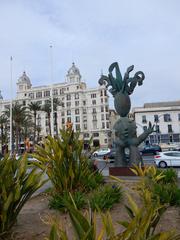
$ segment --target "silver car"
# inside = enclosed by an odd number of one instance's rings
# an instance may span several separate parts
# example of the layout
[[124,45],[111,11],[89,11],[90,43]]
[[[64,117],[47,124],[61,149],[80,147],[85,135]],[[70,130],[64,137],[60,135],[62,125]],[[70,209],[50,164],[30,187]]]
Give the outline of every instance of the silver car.
[[159,152],[158,155],[156,155],[155,154],[154,159],[156,166],[163,168],[170,167],[180,167],[180,151],[167,151],[165,152]]

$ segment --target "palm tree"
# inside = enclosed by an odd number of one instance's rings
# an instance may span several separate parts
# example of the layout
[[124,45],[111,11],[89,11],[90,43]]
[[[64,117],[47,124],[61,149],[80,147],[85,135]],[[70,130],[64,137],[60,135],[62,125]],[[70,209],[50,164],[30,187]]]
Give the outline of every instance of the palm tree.
[[33,146],[36,142],[36,136],[37,126],[36,122],[37,112],[41,110],[41,104],[38,102],[32,102],[29,104],[28,105],[29,110],[33,112],[34,124],[33,140],[33,144],[34,142]]
[[[18,144],[20,139],[22,128],[23,130],[24,125],[27,121],[27,120],[31,119],[31,117],[28,112],[27,109],[27,107],[23,105],[18,103],[19,102],[15,102],[12,107],[12,114],[13,126],[15,138],[16,152],[18,152]],[[5,112],[6,115],[9,119],[10,117],[10,108],[8,108]]]
[[[45,112],[46,112],[48,120],[48,125],[50,136],[51,134],[51,101],[49,100],[42,106],[41,110]],[[58,106],[63,106],[61,101],[57,98],[53,98],[53,105],[54,111],[56,114],[54,114],[55,119],[55,123],[56,133],[57,133],[57,109]]]
[[3,155],[4,149],[3,151],[3,146],[6,141],[5,141],[7,137],[6,135],[5,137],[4,129],[5,131],[7,120],[7,116],[6,118],[5,114],[2,114],[0,117],[0,123],[1,137],[0,135],[1,141],[1,151]]

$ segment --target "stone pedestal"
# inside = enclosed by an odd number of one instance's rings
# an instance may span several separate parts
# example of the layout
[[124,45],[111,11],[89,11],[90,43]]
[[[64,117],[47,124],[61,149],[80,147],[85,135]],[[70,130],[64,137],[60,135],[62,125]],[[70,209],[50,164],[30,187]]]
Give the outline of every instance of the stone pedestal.
[[130,167],[109,167],[109,175],[118,176],[137,176],[131,171]]

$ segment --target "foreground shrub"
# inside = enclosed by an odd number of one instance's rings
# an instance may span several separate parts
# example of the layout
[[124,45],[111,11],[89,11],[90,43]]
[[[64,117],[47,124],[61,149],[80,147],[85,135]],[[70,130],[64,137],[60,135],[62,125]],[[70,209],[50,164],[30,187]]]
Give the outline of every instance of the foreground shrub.
[[165,184],[177,184],[178,180],[177,172],[172,168],[170,168],[168,169],[161,170],[159,169],[158,168],[157,173],[162,173],[164,177],[162,179],[160,182],[160,183]]
[[[62,211],[62,212],[66,212],[67,210],[66,205],[68,204],[66,203],[72,204],[72,199],[73,197],[73,200],[76,205],[77,209],[81,209],[85,206],[86,202],[85,195],[84,193],[77,191],[79,192],[75,192],[70,195],[68,192],[65,192],[61,194],[58,193],[54,194],[50,200],[49,204],[50,208],[56,209]],[[71,197],[72,195],[72,198]]]
[[121,199],[122,201],[123,194],[122,189],[121,187],[114,184],[115,185],[105,185],[98,188],[98,189],[91,193],[90,198],[90,206],[92,209],[93,210],[107,210],[112,208],[114,204],[120,202]]
[[[36,153],[32,155],[39,161],[32,163],[37,166],[41,169],[46,172],[54,187],[56,191],[60,193],[64,192],[73,192],[74,190],[78,190],[85,191],[91,187],[87,184],[92,183],[95,176],[96,172],[92,172],[92,170],[89,165],[89,159],[82,153],[84,144],[83,140],[79,140],[79,133],[75,133],[71,128],[66,130],[64,129],[60,131],[60,137],[53,138],[50,136],[47,137],[44,142],[44,147],[36,146]],[[88,183],[84,179],[89,178]]]
[[[72,239],[79,240],[81,239],[86,240],[101,240],[105,239],[112,240],[172,240],[180,240],[180,235],[176,235],[173,231],[169,231],[156,233],[155,232],[156,227],[162,215],[166,209],[166,205],[162,205],[158,202],[152,200],[152,193],[143,187],[143,193],[139,196],[141,197],[142,205],[139,207],[129,194],[127,195],[129,204],[126,207],[129,218],[127,221],[118,221],[118,223],[124,227],[124,231],[120,233],[116,232],[111,216],[109,212],[104,213],[100,212],[98,213],[101,215],[102,223],[102,227],[97,234],[96,227],[96,214],[91,211],[87,212],[84,214],[78,210],[75,205],[71,205],[67,204],[67,207],[72,224],[74,232],[74,238]],[[69,240],[68,235],[66,231],[58,221],[52,219],[49,221],[52,225],[52,226],[48,240]],[[144,187],[144,185],[141,186]]]
[[159,198],[160,202],[163,204],[168,204],[172,206],[180,206],[180,190],[177,185],[167,183],[169,184],[155,184],[153,190],[154,198]]
[[42,181],[42,172],[38,172],[36,168],[28,170],[27,163],[27,158],[25,154],[20,160],[16,160],[15,158],[11,158],[7,156],[0,160],[0,236],[11,228],[16,221],[19,213],[23,206],[36,190],[40,188],[46,181]]

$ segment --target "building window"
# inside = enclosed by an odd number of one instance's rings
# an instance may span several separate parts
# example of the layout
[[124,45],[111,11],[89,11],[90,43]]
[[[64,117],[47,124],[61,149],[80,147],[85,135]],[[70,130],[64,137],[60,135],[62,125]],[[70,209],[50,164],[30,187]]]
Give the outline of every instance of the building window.
[[50,91],[48,90],[46,91],[44,91],[44,97],[49,97],[50,95]]
[[93,115],[93,121],[97,121],[97,116],[95,115]]
[[42,98],[42,92],[37,92],[36,94],[36,98]]
[[53,89],[53,95],[58,95],[58,89]]
[[68,94],[67,93],[66,100],[71,100],[71,96],[72,95]]
[[110,129],[109,128],[109,122],[106,122],[106,128]]
[[104,139],[104,143],[107,143],[109,141],[106,139]]
[[75,93],[75,99],[79,99],[79,93]]
[[60,95],[63,94],[64,94],[64,88],[60,89]]
[[106,123],[102,122],[102,129],[105,129],[105,124]]
[[96,113],[96,108],[93,108],[93,109],[92,113]]
[[32,99],[34,99],[34,93],[29,93],[29,97]]
[[93,121],[93,128],[94,130],[97,129],[97,121]]
[[67,117],[67,122],[71,122],[71,117]]
[[104,112],[104,107],[102,105],[101,110],[101,112]]
[[79,131],[80,129],[80,124],[76,124],[76,131]]
[[75,109],[75,114],[79,114],[79,109]]
[[80,117],[78,116],[76,116],[75,119],[76,122],[80,122]]
[[106,120],[109,120],[109,114],[106,114]]
[[65,116],[65,114],[63,110],[61,113],[61,116]]
[[68,107],[72,106],[71,105],[71,102],[67,102],[66,105]]
[[89,133],[84,133],[83,137],[84,135],[84,138],[89,138]]
[[84,123],[84,130],[87,130],[87,123]]
[[180,112],[178,115],[178,119],[180,122]]
[[79,101],[75,101],[75,106],[79,106]]
[[104,99],[105,101],[106,104],[108,101],[108,99],[107,98]]
[[67,110],[67,115],[71,115],[71,110]]
[[109,107],[107,106],[105,106],[105,111],[108,112],[109,112]]
[[66,119],[62,118],[62,124],[65,124],[65,120]]
[[103,98],[101,98],[101,103],[103,103]]
[[154,115],[154,122],[159,122],[159,116],[158,115]]
[[79,86],[76,86],[76,89],[79,89]]
[[91,98],[96,98],[96,94],[91,94]]
[[83,122],[87,122],[87,116],[83,116]]
[[104,90],[104,96],[107,96],[107,92],[108,91]]
[[83,101],[83,106],[87,105],[86,104],[86,101]]
[[99,133],[95,132],[94,134],[93,132],[93,137],[99,137]]
[[146,116],[147,115],[143,115],[142,118],[142,123],[147,123]]
[[83,114],[86,114],[87,112],[85,108],[83,110]]
[[104,114],[101,114],[101,120],[104,120]]
[[156,132],[159,133],[160,133],[160,129],[159,125],[156,125]]
[[92,104],[95,105],[96,105],[96,100],[92,100]]
[[101,89],[100,96],[103,96],[103,91]]
[[171,119],[170,114],[164,114],[164,122],[168,122],[172,120]]
[[170,123],[168,126],[168,133],[172,133],[173,132],[172,129],[172,125]]
[[146,131],[147,131],[147,126],[143,126],[143,130]]

